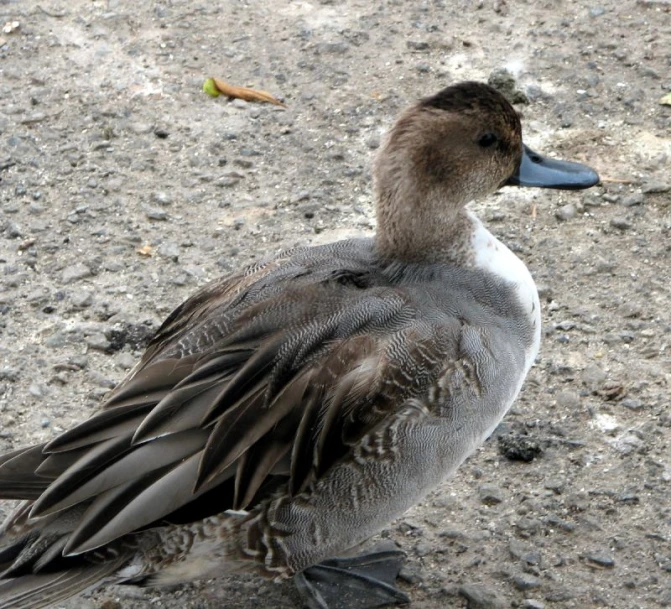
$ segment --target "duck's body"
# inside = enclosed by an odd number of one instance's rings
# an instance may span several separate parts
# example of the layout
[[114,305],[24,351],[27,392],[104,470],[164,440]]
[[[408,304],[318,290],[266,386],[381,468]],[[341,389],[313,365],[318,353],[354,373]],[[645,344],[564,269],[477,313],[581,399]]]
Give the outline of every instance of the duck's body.
[[[164,324],[138,366],[105,403],[100,413],[48,444],[0,457],[0,496],[27,500],[0,532],[0,609],[42,607],[104,579],[162,584],[249,570],[271,577],[302,577],[322,561],[339,556],[368,539],[446,478],[492,432],[514,400],[539,349],[540,309],[535,285],[524,264],[463,207],[468,200],[492,191],[519,170],[522,147],[517,116],[505,100],[486,86],[466,82],[425,100],[400,119],[382,150],[376,167],[379,229],[377,237],[293,250],[210,285],[178,308]],[[321,596],[312,589],[309,605],[320,608]],[[490,134],[496,133],[502,144],[491,151]],[[567,187],[585,187],[593,174]]]

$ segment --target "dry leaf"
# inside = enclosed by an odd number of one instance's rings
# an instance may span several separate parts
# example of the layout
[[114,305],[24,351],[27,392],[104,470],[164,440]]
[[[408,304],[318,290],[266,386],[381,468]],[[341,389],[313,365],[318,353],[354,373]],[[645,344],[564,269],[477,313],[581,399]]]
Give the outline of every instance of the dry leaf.
[[153,255],[153,250],[151,246],[149,245],[145,245],[140,248],[139,248],[135,251],[140,255],[148,257]]
[[270,103],[275,105],[284,107],[284,104],[269,93],[264,91],[243,87],[239,87],[231,85],[215,77],[206,80],[203,86],[203,90],[210,95],[215,96],[222,94],[228,97],[241,99],[247,101],[261,102]]
[[2,28],[2,32],[6,34],[9,34],[14,32],[20,28],[20,22],[18,21],[13,21],[9,22],[6,22]]

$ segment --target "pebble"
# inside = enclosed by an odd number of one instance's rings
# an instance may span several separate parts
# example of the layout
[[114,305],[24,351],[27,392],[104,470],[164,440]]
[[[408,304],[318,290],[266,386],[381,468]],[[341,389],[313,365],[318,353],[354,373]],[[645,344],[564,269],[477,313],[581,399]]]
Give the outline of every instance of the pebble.
[[516,575],[512,579],[513,585],[519,590],[523,591],[535,588],[540,586],[540,582],[539,578],[531,574],[524,573]]
[[607,375],[598,365],[591,363],[582,371],[582,381],[592,392],[600,389],[607,377]]
[[625,207],[631,207],[635,206],[640,205],[644,202],[645,198],[642,193],[635,193],[625,197],[621,200],[621,204]]
[[132,368],[135,364],[137,360],[132,354],[126,351],[122,351],[116,358],[116,362],[118,367],[124,370],[128,370]]
[[671,190],[671,183],[665,182],[658,180],[650,179],[652,180],[645,181],[641,188],[643,194],[649,194],[664,193]]
[[611,218],[610,225],[613,227],[622,230],[627,230],[632,229],[633,225],[630,221],[623,217],[618,217]]
[[111,346],[110,342],[103,333],[94,333],[86,338],[86,343],[89,348],[98,351],[105,352],[109,351]]
[[536,440],[528,436],[520,435],[510,434],[497,436],[499,452],[508,459],[512,461],[516,461],[531,462],[542,453],[542,449]]
[[425,41],[415,41],[411,40],[406,42],[406,45],[408,49],[416,51],[425,51],[429,50],[431,46],[429,42]]
[[152,200],[159,205],[163,206],[167,206],[173,204],[173,198],[169,194],[165,192],[159,191],[152,194]]
[[580,406],[580,397],[577,392],[568,390],[564,390],[557,393],[556,398],[557,405],[563,408],[573,411]]
[[9,221],[6,226],[5,233],[8,238],[13,239],[21,237],[23,233],[19,225],[13,221]]
[[628,455],[637,452],[642,452],[645,447],[645,443],[643,439],[634,433],[625,433],[614,441],[613,446],[617,452],[623,455]]
[[522,517],[516,523],[516,527],[521,536],[527,537],[535,535],[541,530],[541,522],[537,519]]
[[535,599],[525,599],[522,603],[521,607],[524,609],[545,609],[545,605],[542,601]]
[[421,568],[419,565],[411,563],[405,563],[399,572],[398,577],[402,580],[410,584],[415,585],[420,584],[425,580],[421,572]]
[[37,383],[33,383],[29,386],[28,390],[31,395],[38,398],[44,397],[45,393],[45,388]]
[[147,218],[151,220],[162,221],[167,221],[168,217],[168,213],[164,210],[156,208],[150,208],[144,211]]
[[63,284],[69,284],[92,276],[92,270],[85,264],[80,262],[65,268],[62,273],[61,280]]
[[595,564],[601,567],[610,568],[615,567],[615,561],[613,557],[609,553],[605,552],[597,551],[593,551],[595,552],[590,552],[584,555],[584,558],[590,562]]
[[340,55],[347,53],[350,47],[349,43],[343,42],[331,42],[327,43],[322,43],[318,45],[318,52],[327,54]]
[[18,369],[10,367],[4,367],[0,369],[0,381],[7,381],[14,382],[18,379],[19,373]]
[[558,220],[563,221],[567,221],[575,218],[577,214],[577,210],[574,204],[567,204],[562,207],[555,212],[555,216]]
[[482,585],[476,584],[467,584],[459,587],[458,593],[468,601],[469,605],[469,609],[504,609],[508,605],[498,593],[491,589]]
[[638,411],[643,409],[644,407],[643,403],[639,400],[634,398],[625,398],[619,403],[624,407],[630,410],[634,411]]
[[172,243],[164,243],[159,246],[158,251],[160,255],[165,257],[171,260],[172,262],[177,263],[179,259],[180,252],[180,248],[176,244]]
[[512,539],[509,543],[509,552],[513,557],[521,560],[530,565],[540,565],[541,557],[540,553],[527,543],[523,542],[518,539]]
[[488,78],[488,84],[496,89],[506,97],[512,104],[525,104],[529,103],[529,99],[525,93],[517,88],[517,85],[513,74],[508,70],[504,68],[492,71]]
[[76,290],[71,293],[70,297],[70,301],[73,307],[80,309],[85,308],[91,305],[93,301],[93,297],[91,293],[85,290]]
[[478,488],[478,492],[481,502],[486,505],[495,505],[504,501],[504,494],[501,488],[494,484],[487,483],[482,485]]

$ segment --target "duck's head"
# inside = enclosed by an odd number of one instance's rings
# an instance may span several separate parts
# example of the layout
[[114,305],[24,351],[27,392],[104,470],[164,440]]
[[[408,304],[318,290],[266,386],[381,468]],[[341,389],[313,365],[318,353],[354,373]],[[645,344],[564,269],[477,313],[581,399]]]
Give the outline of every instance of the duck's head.
[[434,96],[423,99],[404,113],[394,125],[378,155],[374,169],[378,210],[378,245],[392,255],[400,255],[401,243],[392,241],[408,241],[411,234],[421,241],[430,240],[430,233],[456,231],[463,206],[470,201],[488,196],[504,185],[528,186],[561,189],[582,189],[591,187],[599,181],[597,173],[585,165],[545,158],[523,145],[521,124],[518,114],[504,96],[490,86],[475,82],[465,82],[445,88]]

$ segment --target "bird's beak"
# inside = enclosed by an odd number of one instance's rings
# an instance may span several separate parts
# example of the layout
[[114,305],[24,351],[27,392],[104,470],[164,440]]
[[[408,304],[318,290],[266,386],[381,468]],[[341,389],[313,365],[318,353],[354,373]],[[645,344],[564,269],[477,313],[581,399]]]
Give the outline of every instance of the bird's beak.
[[569,190],[574,190],[590,188],[599,182],[599,175],[591,168],[583,164],[544,157],[524,145],[521,162],[517,170],[508,180],[505,184],[510,185]]

